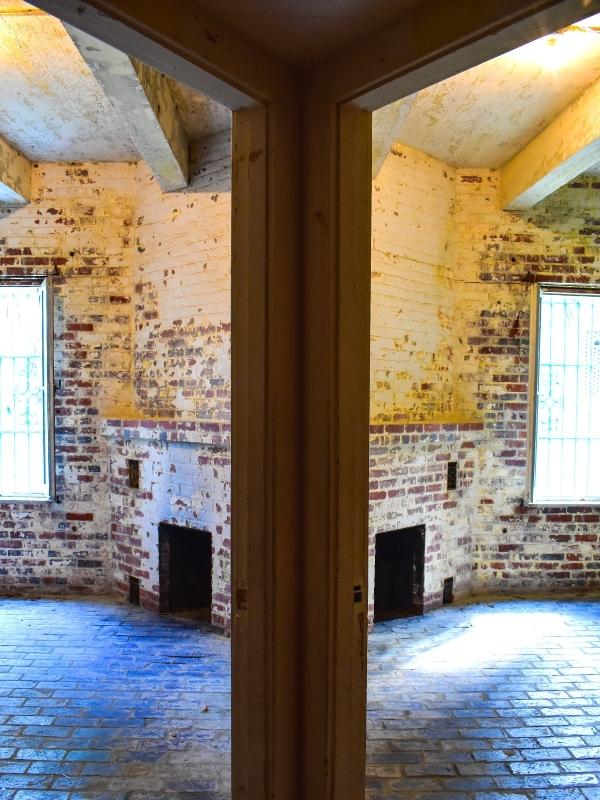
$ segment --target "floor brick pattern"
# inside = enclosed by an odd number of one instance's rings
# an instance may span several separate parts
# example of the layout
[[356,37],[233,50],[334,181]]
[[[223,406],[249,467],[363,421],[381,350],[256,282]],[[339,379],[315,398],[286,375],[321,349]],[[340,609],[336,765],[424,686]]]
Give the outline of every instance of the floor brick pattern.
[[553,602],[514,600],[444,608],[423,617],[383,623],[376,626],[370,640],[367,800],[546,800],[600,800],[600,602],[591,600]]
[[100,601],[12,600],[0,600],[0,800],[223,800],[229,796],[230,707],[229,641],[187,622],[156,615],[128,605]]
[[[370,637],[367,800],[600,800],[600,602],[588,599],[572,601],[503,601],[444,607],[423,617],[379,623]],[[0,800],[229,800],[229,642],[197,625],[114,602],[93,600],[9,600],[0,600]]]

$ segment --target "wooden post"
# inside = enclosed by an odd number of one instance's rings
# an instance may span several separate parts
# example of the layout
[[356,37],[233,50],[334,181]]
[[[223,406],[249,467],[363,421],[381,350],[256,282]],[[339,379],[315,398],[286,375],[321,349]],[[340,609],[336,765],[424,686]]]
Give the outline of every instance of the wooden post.
[[304,479],[305,605],[303,650],[305,657],[304,737],[306,750],[304,798],[353,800],[364,797],[366,702],[368,470],[371,180],[371,114],[346,105],[310,104],[306,119],[305,211],[304,400]]
[[233,300],[233,463],[234,631],[233,652],[234,696],[234,798],[282,800],[357,800],[364,795],[366,664],[366,564],[367,532],[370,236],[370,113],[330,104],[295,110],[279,106],[240,111],[234,115]]
[[300,463],[302,450],[301,399],[299,273],[298,205],[299,128],[296,109],[277,104],[236,111],[233,120],[232,297],[233,440],[232,444],[233,572],[233,797],[238,798],[298,798],[300,738],[298,724],[301,674],[299,624],[301,617],[301,518]]

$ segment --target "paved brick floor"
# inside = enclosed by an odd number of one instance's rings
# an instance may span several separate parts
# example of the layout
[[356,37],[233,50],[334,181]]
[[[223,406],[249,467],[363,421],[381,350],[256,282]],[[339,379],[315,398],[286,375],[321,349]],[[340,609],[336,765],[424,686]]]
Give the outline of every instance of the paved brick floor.
[[502,602],[444,608],[425,617],[379,624],[370,639],[370,657],[367,797],[371,800],[526,800],[600,800],[600,601]]
[[128,605],[94,601],[0,600],[0,800],[180,800],[221,800],[227,797],[230,741],[229,642],[188,623],[157,616]]
[[[368,799],[381,800],[600,800],[600,602],[582,600],[567,602],[497,602],[442,609],[427,616],[380,624],[370,638]],[[153,615],[127,605],[95,601],[0,600],[0,800],[225,800],[228,796],[229,756],[229,642],[193,624]]]

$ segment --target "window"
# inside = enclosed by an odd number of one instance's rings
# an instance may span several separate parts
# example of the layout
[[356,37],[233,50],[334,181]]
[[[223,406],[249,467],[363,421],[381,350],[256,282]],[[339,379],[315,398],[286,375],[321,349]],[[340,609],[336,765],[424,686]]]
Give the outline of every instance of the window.
[[48,311],[49,303],[49,283],[47,278],[0,279],[0,500],[49,500],[53,492],[53,476],[52,421],[49,409],[51,374],[49,347],[51,328]]
[[580,287],[571,288],[543,286],[538,288],[536,309],[537,337],[533,407],[532,466],[531,471],[532,501],[541,504],[600,504],[600,290],[594,291]]

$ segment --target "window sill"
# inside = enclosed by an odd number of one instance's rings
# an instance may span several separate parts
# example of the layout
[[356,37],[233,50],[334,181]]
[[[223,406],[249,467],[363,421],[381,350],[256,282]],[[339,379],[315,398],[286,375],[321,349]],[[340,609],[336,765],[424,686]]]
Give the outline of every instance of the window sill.
[[575,510],[579,509],[600,508],[600,499],[594,500],[541,500],[537,500],[527,499],[523,501],[522,506],[526,508],[534,508],[538,509],[545,508],[555,508]]
[[19,504],[46,504],[55,502],[55,498],[50,496],[32,496],[0,496],[0,505]]

